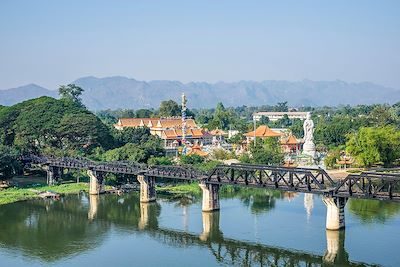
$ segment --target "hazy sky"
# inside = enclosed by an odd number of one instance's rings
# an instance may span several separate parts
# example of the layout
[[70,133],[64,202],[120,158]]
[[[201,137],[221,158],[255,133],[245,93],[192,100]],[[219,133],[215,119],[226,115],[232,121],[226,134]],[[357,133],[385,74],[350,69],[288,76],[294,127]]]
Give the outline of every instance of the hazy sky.
[[208,1],[172,0],[154,1],[150,0],[136,1],[113,0],[108,1],[68,0],[63,1],[47,0],[0,0],[0,88],[4,89],[34,82],[50,89],[83,76],[105,76],[120,75],[142,80],[162,79],[186,81],[223,81],[283,79],[288,80],[332,80],[339,79],[351,82],[368,81],[400,89],[400,1],[374,0],[298,1],[246,1],[218,0]]

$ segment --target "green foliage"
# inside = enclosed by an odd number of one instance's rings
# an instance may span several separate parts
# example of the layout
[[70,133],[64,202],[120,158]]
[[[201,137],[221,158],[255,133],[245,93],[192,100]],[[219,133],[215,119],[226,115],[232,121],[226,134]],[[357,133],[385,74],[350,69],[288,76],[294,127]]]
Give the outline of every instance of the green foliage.
[[242,134],[238,133],[240,134],[237,134],[228,139],[226,139],[227,143],[233,144],[237,144],[237,145],[241,144],[244,138]]
[[195,168],[201,171],[208,172],[212,170],[217,166],[221,164],[221,162],[216,160],[209,160],[211,161],[206,161],[202,163],[198,163],[194,165],[194,169]]
[[273,111],[280,112],[287,112],[289,110],[288,107],[288,103],[287,101],[285,102],[281,102],[277,103],[277,104],[273,109]]
[[[153,110],[145,109],[140,109],[136,111],[135,117],[138,118],[146,118],[153,117],[154,113],[154,111]],[[119,116],[120,118],[123,117],[134,117],[132,116]]]
[[157,137],[151,136],[146,142],[138,144],[128,143],[120,147],[107,151],[102,155],[101,159],[105,161],[129,161],[143,163],[147,163],[147,162],[151,156],[160,157],[164,155],[164,150],[161,144],[161,140]]
[[340,160],[340,149],[332,149],[327,155],[324,160],[325,165],[330,168],[334,168],[337,164],[337,160]]
[[181,114],[181,110],[179,106],[176,102],[172,100],[167,100],[169,101],[162,101],[160,105],[159,112],[159,116],[162,117],[169,117],[180,116]]
[[73,194],[77,193],[81,191],[88,191],[88,184],[84,183],[71,183],[69,184],[65,184],[53,186],[42,186],[31,188],[11,188],[4,190],[0,191],[0,205],[12,203],[14,202],[27,200],[32,199],[39,198],[38,194],[34,190],[42,192],[49,191],[49,190],[60,194]]
[[[256,139],[256,146],[254,143],[250,144],[250,152],[251,156],[250,159],[251,163],[262,164],[272,165],[273,164],[282,164],[284,158],[278,138],[265,138],[264,140],[260,139]],[[240,158],[243,160],[249,160],[244,158]]]
[[112,139],[108,130],[97,117],[80,105],[68,100],[58,100],[48,97],[43,97],[26,101],[11,107],[5,108],[0,111],[0,126],[3,131],[0,134],[0,139],[3,144],[18,147],[23,152],[33,152],[40,153],[46,150],[64,150],[64,152],[79,153],[86,153],[95,147],[100,146],[106,148],[110,147]]
[[232,154],[228,151],[222,148],[217,148],[212,150],[212,155],[214,159],[219,160],[224,160],[232,158]]
[[18,159],[19,154],[17,150],[12,148],[8,146],[2,145],[0,143],[0,180],[3,180],[11,177],[22,170],[22,167]]
[[78,104],[82,104],[81,96],[84,90],[80,87],[74,84],[68,84],[67,86],[63,85],[59,87],[58,91],[61,98],[62,99],[64,99],[69,100]]
[[388,166],[394,163],[394,161],[400,157],[400,133],[394,126],[387,126],[378,128],[370,127],[362,127],[358,132],[348,136],[348,142],[346,143],[347,151],[356,158],[358,162],[364,166],[369,167],[373,165],[382,163],[384,166]]
[[186,164],[191,165],[203,163],[205,159],[198,155],[195,154],[191,155],[182,155],[180,158],[180,163],[184,165]]
[[129,127],[121,130],[118,130],[114,128],[112,130],[112,134],[116,143],[116,147],[122,146],[128,143],[138,144],[142,144],[147,142],[154,137],[150,133],[150,129],[146,127],[134,128]]
[[161,157],[153,157],[153,156],[149,158],[147,163],[150,165],[173,165],[173,162],[171,158],[163,156]]

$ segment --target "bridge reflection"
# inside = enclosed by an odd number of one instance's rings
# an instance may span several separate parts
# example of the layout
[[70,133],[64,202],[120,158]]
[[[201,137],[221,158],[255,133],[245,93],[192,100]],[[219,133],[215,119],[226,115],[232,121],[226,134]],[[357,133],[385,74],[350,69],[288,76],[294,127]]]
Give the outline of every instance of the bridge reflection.
[[57,202],[49,201],[37,201],[13,204],[5,206],[0,209],[0,247],[14,248],[31,257],[37,258],[46,262],[55,262],[100,246],[108,232],[113,228],[117,228],[127,232],[148,236],[169,246],[180,247],[187,247],[191,246],[207,248],[218,262],[227,265],[256,266],[324,266],[332,264],[343,266],[363,266],[367,264],[349,262],[347,253],[344,247],[344,231],[327,232],[327,250],[324,256],[298,251],[227,238],[220,227],[220,212],[202,213],[203,231],[197,234],[171,229],[161,228],[158,223],[161,212],[161,205],[157,203],[140,203],[138,194],[131,195],[117,196],[112,195],[102,196],[89,196],[85,195],[73,196],[68,196]]

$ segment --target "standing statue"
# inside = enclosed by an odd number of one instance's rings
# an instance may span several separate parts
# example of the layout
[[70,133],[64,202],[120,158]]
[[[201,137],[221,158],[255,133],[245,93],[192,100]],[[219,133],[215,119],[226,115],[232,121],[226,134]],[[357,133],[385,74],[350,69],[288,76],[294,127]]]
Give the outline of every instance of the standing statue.
[[304,141],[307,142],[313,142],[314,138],[313,139],[314,128],[314,124],[312,120],[311,119],[311,115],[312,114],[308,113],[307,114],[306,120],[305,120],[303,125],[304,133]]
[[315,158],[316,154],[316,152],[313,135],[314,131],[314,124],[311,118],[311,113],[308,113],[303,125],[304,133],[304,139],[303,137],[304,142],[303,149],[303,153],[312,157],[313,158]]

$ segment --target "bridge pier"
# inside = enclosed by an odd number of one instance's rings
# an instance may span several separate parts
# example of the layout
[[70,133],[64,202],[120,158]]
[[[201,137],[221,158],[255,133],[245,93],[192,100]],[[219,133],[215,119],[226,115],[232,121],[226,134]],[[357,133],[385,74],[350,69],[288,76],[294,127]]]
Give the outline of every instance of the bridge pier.
[[51,186],[51,185],[55,185],[62,177],[63,169],[62,167],[49,166],[48,165],[46,169],[47,175],[47,184]]
[[220,209],[219,196],[219,185],[217,184],[211,184],[203,182],[202,181],[199,185],[202,190],[202,211],[205,212],[218,210]]
[[329,230],[337,230],[345,228],[345,217],[344,208],[346,204],[347,200],[347,198],[343,197],[333,197],[324,196],[323,201],[327,208],[326,225],[326,229]]
[[151,202],[156,200],[156,194],[155,185],[156,185],[155,181],[155,177],[146,176],[142,175],[137,175],[137,180],[139,181],[140,185],[140,202]]
[[103,175],[103,173],[92,170],[88,170],[87,173],[90,178],[89,193],[91,195],[96,195],[101,194],[105,192],[105,181]]

